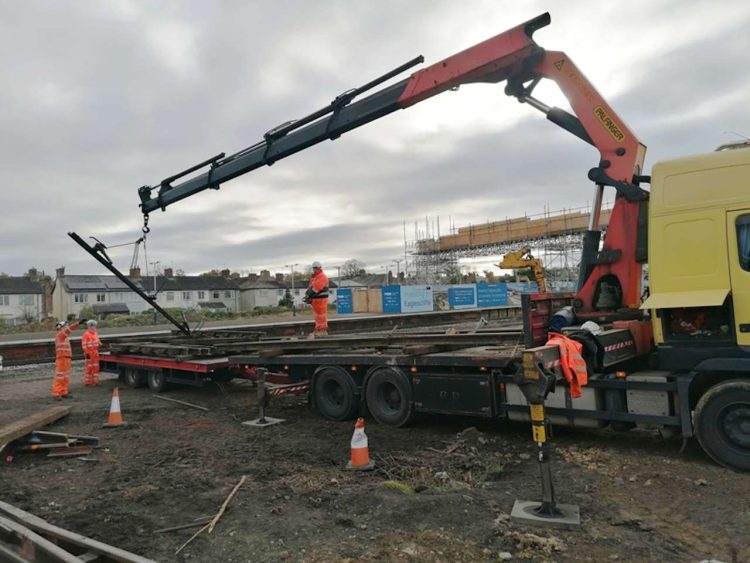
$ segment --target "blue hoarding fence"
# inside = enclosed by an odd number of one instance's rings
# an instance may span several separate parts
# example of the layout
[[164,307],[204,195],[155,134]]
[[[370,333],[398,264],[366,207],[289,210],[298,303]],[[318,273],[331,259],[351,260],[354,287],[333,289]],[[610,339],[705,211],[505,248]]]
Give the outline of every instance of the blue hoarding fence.
[[353,312],[353,306],[352,293],[351,289],[347,288],[339,288],[337,291],[337,300],[336,298],[337,312],[340,314],[348,314]]
[[[535,283],[480,283],[443,286],[417,285],[394,285],[382,287],[381,293],[382,311],[386,313],[400,313],[429,312],[435,310],[458,309],[508,306],[509,302],[509,293],[533,293],[538,291]],[[351,288],[340,288],[337,293],[337,310],[339,314],[353,313],[353,297]]]
[[386,286],[382,288],[382,309],[384,313],[401,313],[401,286],[395,285],[393,286]]

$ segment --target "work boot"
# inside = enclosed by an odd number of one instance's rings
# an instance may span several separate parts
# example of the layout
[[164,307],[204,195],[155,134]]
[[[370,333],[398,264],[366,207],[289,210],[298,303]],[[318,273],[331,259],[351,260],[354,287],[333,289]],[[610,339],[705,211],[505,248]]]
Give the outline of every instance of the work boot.
[[58,401],[62,401],[62,396],[53,396],[53,400]]
[[68,399],[73,397],[72,394],[68,393],[70,394],[63,395],[62,398]]

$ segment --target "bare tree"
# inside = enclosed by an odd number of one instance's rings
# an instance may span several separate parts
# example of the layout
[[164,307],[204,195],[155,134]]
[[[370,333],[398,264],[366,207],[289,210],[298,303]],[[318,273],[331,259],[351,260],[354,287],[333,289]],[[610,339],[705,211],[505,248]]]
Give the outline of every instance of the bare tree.
[[341,276],[346,279],[350,279],[357,276],[362,272],[364,272],[366,264],[358,260],[354,259],[350,259],[343,263],[341,267]]

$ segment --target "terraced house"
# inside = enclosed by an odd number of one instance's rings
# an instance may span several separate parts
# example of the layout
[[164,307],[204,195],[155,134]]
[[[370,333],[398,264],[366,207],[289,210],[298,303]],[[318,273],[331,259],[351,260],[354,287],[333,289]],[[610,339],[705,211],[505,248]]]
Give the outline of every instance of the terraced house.
[[0,276],[0,322],[12,325],[42,321],[46,316],[47,309],[45,299],[45,293],[42,281],[28,276]]
[[[151,309],[150,305],[120,280],[113,275],[65,275],[64,268],[60,268],[57,272],[53,293],[53,315],[59,319],[79,317],[83,309],[89,307],[97,317],[104,317],[111,314],[137,314]],[[163,275],[141,277],[139,268],[130,271],[129,280],[138,287],[151,295],[155,294],[159,305],[166,308],[191,309],[200,309],[216,311],[238,312],[240,302],[238,285],[226,276],[175,276],[172,269],[166,268]]]

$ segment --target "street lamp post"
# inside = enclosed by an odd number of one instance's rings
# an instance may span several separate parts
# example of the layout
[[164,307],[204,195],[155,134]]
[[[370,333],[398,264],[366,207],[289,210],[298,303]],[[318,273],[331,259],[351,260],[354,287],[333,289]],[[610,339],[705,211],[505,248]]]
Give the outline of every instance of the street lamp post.
[[292,306],[291,304],[292,311],[292,315],[296,317],[296,304],[294,290],[295,292],[294,283],[294,267],[298,265],[298,262],[293,264],[285,265],[285,267],[289,267],[291,270],[291,290]]

